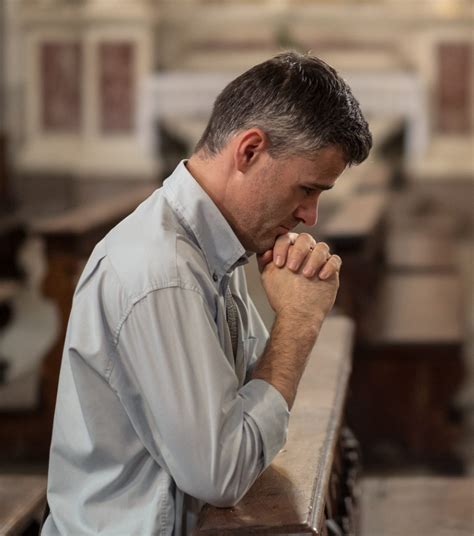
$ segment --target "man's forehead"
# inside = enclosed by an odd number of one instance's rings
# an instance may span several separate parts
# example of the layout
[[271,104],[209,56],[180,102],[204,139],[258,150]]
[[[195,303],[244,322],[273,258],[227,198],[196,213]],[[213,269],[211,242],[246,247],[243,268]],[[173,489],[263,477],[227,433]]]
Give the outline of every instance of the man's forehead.
[[347,163],[342,153],[337,151],[324,151],[312,158],[303,159],[298,167],[302,179],[318,184],[323,189],[328,189],[332,188],[333,184],[336,180],[343,172],[347,168]]

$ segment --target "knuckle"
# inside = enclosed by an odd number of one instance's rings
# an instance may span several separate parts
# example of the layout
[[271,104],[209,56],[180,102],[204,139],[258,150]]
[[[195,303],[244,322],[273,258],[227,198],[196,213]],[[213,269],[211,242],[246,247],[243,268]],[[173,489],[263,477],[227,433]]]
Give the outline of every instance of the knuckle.
[[327,252],[323,249],[319,248],[315,248],[312,252],[320,258],[324,262],[328,260]]
[[298,242],[300,243],[304,243],[306,248],[309,246],[317,244],[315,240],[310,234],[306,233],[302,233],[298,235]]
[[324,243],[318,243],[315,248],[314,251],[315,251],[327,260],[329,255],[329,247]]
[[293,246],[290,251],[289,256],[293,258],[301,258],[301,257],[306,255],[306,251],[301,248],[297,247],[298,246]]

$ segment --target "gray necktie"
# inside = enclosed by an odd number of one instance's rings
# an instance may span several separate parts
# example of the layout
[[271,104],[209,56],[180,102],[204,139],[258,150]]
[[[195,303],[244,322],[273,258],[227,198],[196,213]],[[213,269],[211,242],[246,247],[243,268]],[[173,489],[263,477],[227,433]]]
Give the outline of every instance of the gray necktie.
[[225,296],[226,313],[227,321],[229,327],[231,338],[233,353],[235,358],[237,354],[238,336],[238,314],[236,305],[232,295],[230,289],[229,285],[227,285]]

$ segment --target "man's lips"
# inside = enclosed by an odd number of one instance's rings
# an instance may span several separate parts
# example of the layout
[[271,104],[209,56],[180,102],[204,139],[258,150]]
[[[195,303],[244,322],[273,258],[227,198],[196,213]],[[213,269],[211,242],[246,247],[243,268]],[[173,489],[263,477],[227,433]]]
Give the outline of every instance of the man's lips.
[[284,233],[286,233],[291,232],[294,227],[296,227],[297,224],[292,224],[288,225],[281,225],[278,227],[284,231]]
[[290,229],[285,226],[280,225],[277,229],[278,235],[282,235],[287,233],[290,232]]

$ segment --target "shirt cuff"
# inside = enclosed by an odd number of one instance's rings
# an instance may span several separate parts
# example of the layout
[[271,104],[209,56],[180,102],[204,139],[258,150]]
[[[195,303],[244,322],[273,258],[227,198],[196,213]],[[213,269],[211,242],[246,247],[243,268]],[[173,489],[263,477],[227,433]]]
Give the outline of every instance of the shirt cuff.
[[268,466],[276,455],[285,444],[287,435],[289,416],[290,415],[286,401],[278,390],[266,381],[259,379],[255,379],[250,381],[239,390],[239,394],[243,400],[244,406],[244,412],[252,418],[256,424],[260,432],[263,444],[264,468]]

